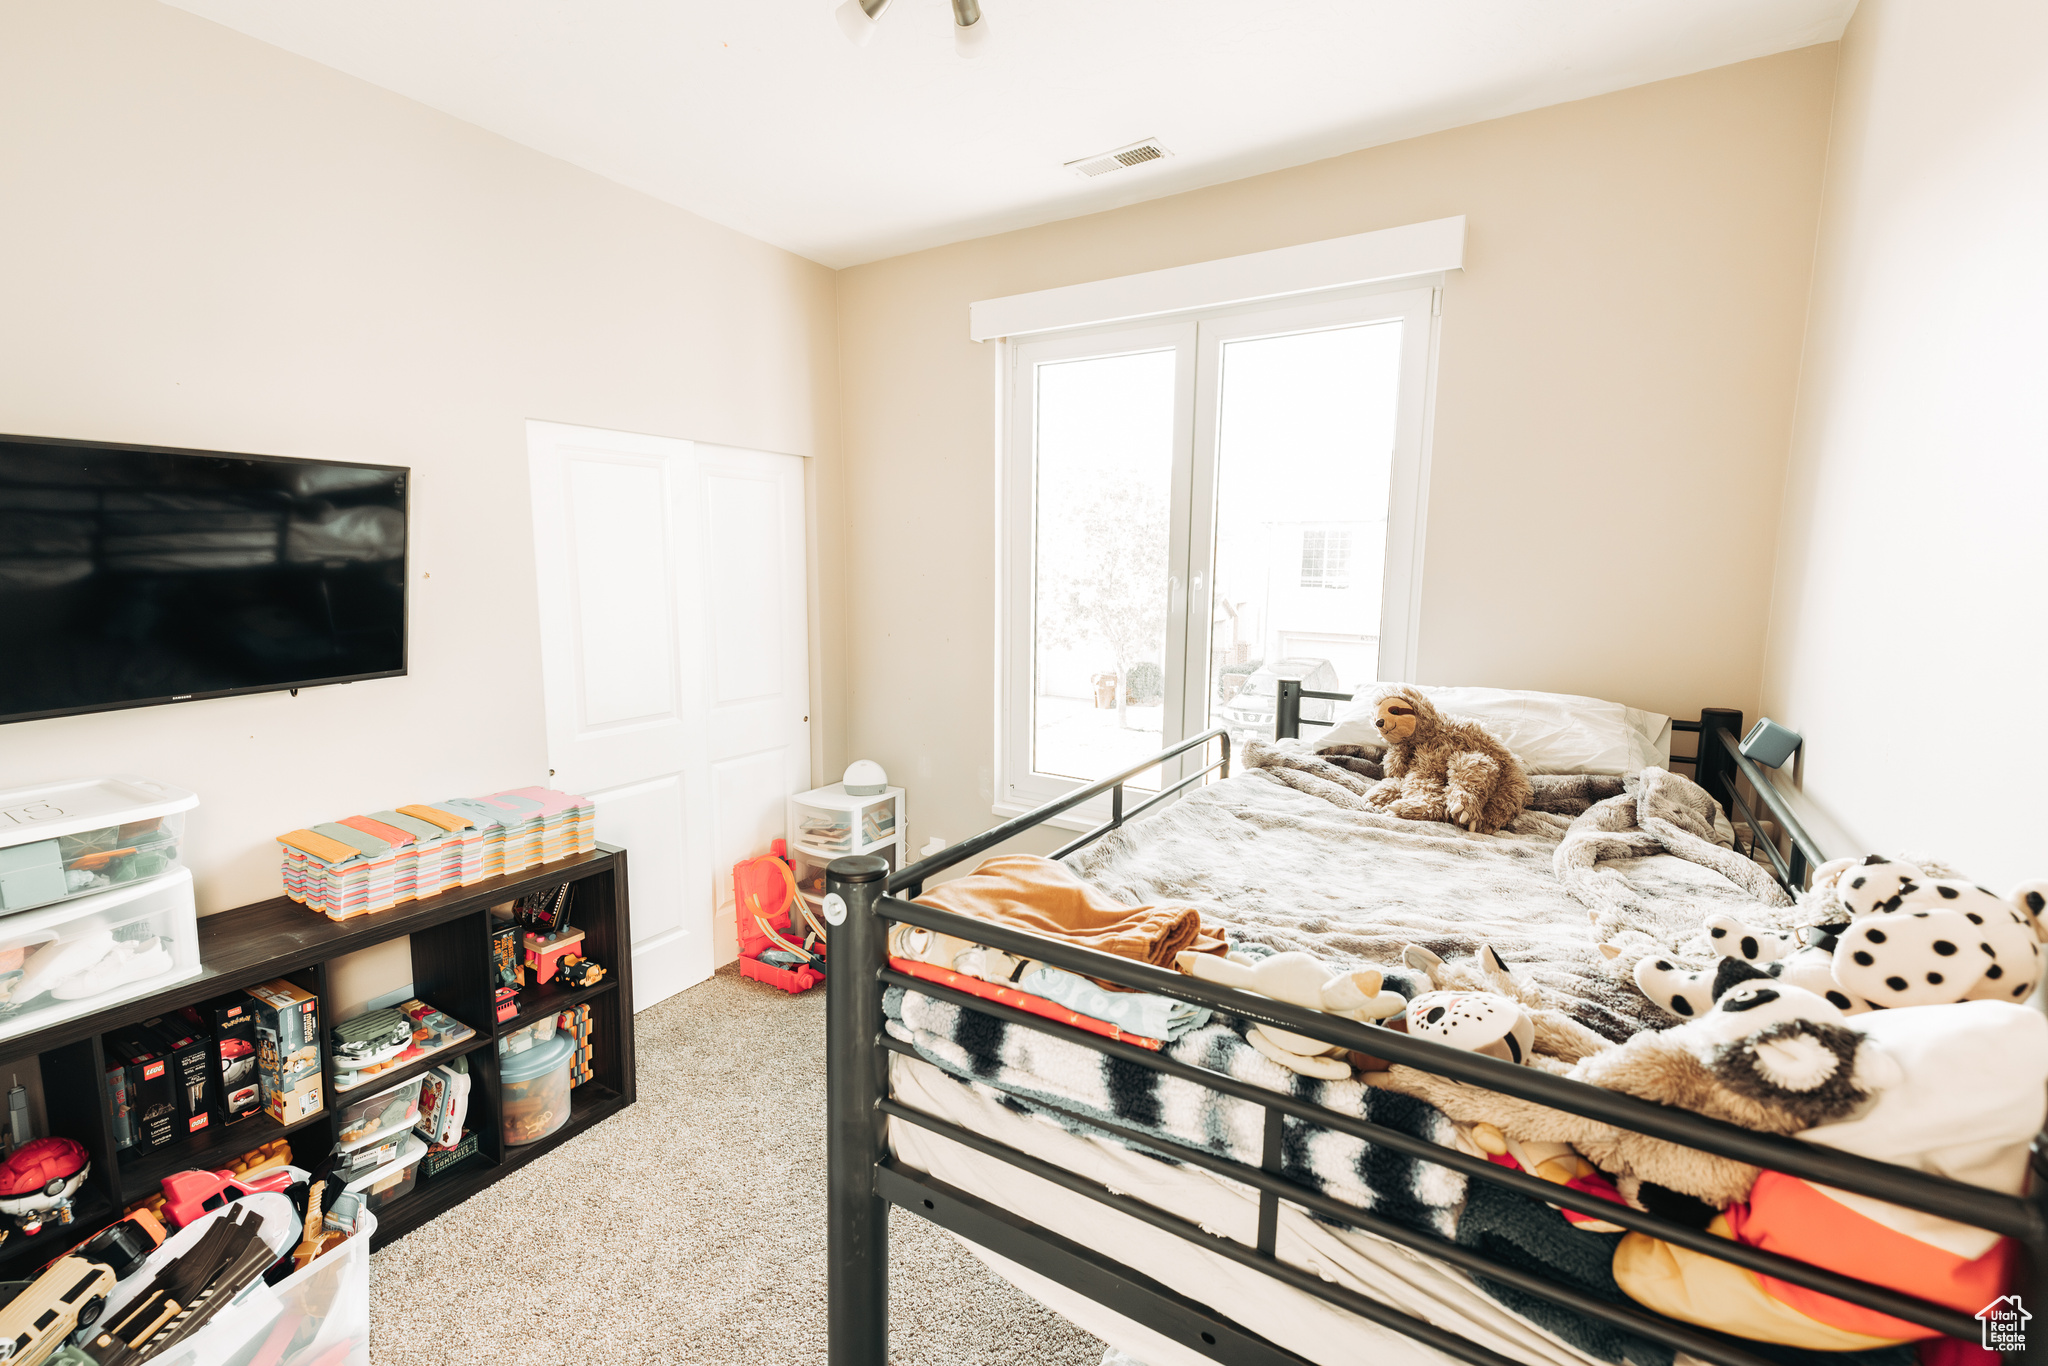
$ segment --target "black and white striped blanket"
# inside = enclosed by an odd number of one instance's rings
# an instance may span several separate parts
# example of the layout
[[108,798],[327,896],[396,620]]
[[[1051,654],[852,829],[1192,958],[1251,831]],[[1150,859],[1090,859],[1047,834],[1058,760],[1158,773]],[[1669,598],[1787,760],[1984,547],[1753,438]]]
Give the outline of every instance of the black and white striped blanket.
[[[1060,1038],[902,988],[891,988],[884,997],[888,1031],[939,1068],[1010,1107],[1085,1135],[1122,1141],[1083,1122],[1092,1116],[1256,1167],[1262,1161],[1264,1108]],[[1290,1180],[1391,1220],[1449,1237],[1465,1192],[1465,1177],[1442,1167],[1288,1116],[1283,1127],[1283,1174]],[[1165,1047],[1164,1055],[1446,1146],[1452,1136],[1450,1121],[1428,1104],[1352,1081],[1325,1081],[1297,1075],[1271,1062],[1245,1042],[1243,1023],[1222,1014]]]

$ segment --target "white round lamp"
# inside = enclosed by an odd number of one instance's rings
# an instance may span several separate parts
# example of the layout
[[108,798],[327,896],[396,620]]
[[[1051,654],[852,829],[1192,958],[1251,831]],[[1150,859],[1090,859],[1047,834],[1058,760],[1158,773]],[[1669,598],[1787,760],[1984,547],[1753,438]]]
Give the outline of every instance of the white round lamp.
[[842,785],[845,792],[852,796],[872,796],[885,794],[888,784],[887,774],[880,764],[869,760],[856,760],[846,769],[842,779]]

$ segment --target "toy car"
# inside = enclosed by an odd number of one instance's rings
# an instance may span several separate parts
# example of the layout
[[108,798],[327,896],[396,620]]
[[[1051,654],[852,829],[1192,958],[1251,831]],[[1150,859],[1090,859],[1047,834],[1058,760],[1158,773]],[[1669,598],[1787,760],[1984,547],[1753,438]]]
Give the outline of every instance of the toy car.
[[164,1177],[161,1184],[164,1201],[164,1214],[174,1228],[182,1228],[207,1213],[243,1195],[262,1192],[288,1192],[294,1183],[290,1169],[280,1167],[241,1176],[225,1169],[210,1171],[187,1170]]
[[89,1238],[70,1254],[107,1266],[118,1280],[125,1279],[141,1266],[155,1249],[162,1244],[166,1236],[163,1226],[149,1210],[135,1211]]
[[[107,1266],[118,1280],[123,1280],[140,1268],[152,1252],[163,1243],[167,1235],[162,1224],[151,1210],[139,1207],[45,1264],[42,1269],[47,1270],[64,1257],[80,1258]],[[6,1293],[0,1290],[0,1303],[5,1303]],[[0,1363],[6,1360],[4,1350],[0,1350]]]
[[0,1291],[7,1301],[0,1308],[0,1349],[5,1349],[7,1366],[37,1366],[50,1358],[73,1332],[91,1326],[100,1316],[116,1278],[108,1266],[76,1256],[66,1256],[31,1282],[15,1282]]
[[51,1137],[30,1140],[0,1164],[0,1213],[11,1217],[24,1234],[34,1236],[54,1214],[59,1223],[70,1223],[72,1202],[90,1170],[89,1156],[83,1145],[69,1138]]

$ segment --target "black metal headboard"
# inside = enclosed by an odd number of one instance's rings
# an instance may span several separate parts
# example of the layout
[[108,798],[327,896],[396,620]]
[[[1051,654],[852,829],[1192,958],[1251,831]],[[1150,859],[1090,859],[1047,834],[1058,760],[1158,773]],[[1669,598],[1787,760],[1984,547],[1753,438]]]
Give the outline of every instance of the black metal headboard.
[[[1672,730],[1697,734],[1695,756],[1671,755],[1671,764],[1692,765],[1696,781],[1751,832],[1751,848],[1762,850],[1776,879],[1793,893],[1805,887],[1813,867],[1829,857],[1800,822],[1765,770],[1740,752],[1745,715],[1734,709],[1704,708],[1698,720],[1672,719]],[[1299,738],[1302,726],[1331,726],[1336,723],[1302,716],[1303,700],[1351,701],[1355,695],[1304,689],[1298,680],[1280,679],[1277,684],[1276,737],[1283,739]],[[1770,832],[1771,825],[1782,834],[1784,849]],[[1753,806],[1744,788],[1757,800]]]

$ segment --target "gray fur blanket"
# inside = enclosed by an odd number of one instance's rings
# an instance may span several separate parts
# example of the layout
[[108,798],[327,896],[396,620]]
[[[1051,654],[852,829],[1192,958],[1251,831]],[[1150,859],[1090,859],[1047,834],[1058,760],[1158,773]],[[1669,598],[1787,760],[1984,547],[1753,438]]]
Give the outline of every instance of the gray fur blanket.
[[[1043,1100],[1081,1117],[1096,1117],[1256,1167],[1262,1160],[1264,1107],[1118,1059],[1037,1029],[1025,1028],[916,992],[893,986],[885,995],[886,1029],[936,1066],[1008,1106],[1089,1136],[1108,1137],[1098,1129],[1032,1103]],[[1283,1176],[1388,1219],[1449,1238],[1465,1193],[1465,1177],[1439,1166],[1289,1117],[1283,1121]],[[1285,1071],[1246,1043],[1242,1022],[1221,1015],[1164,1048],[1165,1055],[1447,1146],[1453,1141],[1450,1121],[1428,1103],[1353,1081],[1321,1081]]]
[[[1761,903],[1702,863],[1641,856],[1661,849],[1696,858],[1696,844],[1667,845],[1653,829],[1639,845],[1575,844],[1572,869],[1589,888],[1560,878],[1557,857],[1577,819],[1604,808],[1601,823],[1618,819],[1631,792],[1621,777],[1532,776],[1533,804],[1498,834],[1482,836],[1445,823],[1408,821],[1371,808],[1362,798],[1379,774],[1369,760],[1341,754],[1319,757],[1297,741],[1245,747],[1239,775],[1205,787],[1076,853],[1069,861],[1081,876],[1130,904],[1187,900],[1244,941],[1315,954],[1338,966],[1381,966],[1394,989],[1413,996],[1429,984],[1400,968],[1403,946],[1413,942],[1448,960],[1471,956],[1490,942],[1523,980],[1545,991],[1583,1023],[1617,1042],[1639,1029],[1672,1023],[1633,986],[1622,963],[1602,955],[1592,916],[1627,896],[1629,906],[1656,907],[1656,923],[1697,935],[1709,915],[1752,913]],[[1715,849],[1733,839],[1723,819],[1703,843]],[[1689,786],[1711,810],[1711,800],[1686,780],[1665,774],[1672,792]]]
[[[1597,803],[1574,820],[1553,854],[1553,871],[1567,890],[1592,910],[1594,924],[1604,940],[1619,950],[1614,966],[1627,969],[1646,955],[1684,953],[1705,949],[1697,906],[1644,896],[1611,862],[1668,852],[1717,872],[1761,907],[1791,907],[1792,899],[1762,866],[1732,849],[1732,829],[1716,803],[1698,784],[1654,766],[1627,777],[1623,793]],[[1754,919],[1757,904],[1740,911]]]

